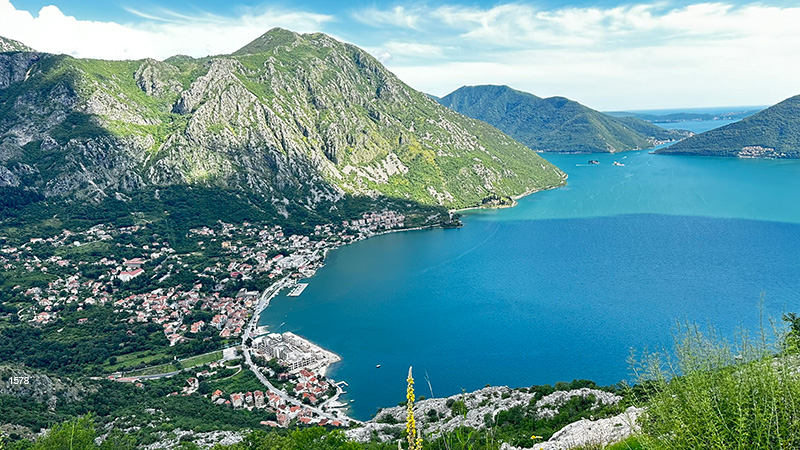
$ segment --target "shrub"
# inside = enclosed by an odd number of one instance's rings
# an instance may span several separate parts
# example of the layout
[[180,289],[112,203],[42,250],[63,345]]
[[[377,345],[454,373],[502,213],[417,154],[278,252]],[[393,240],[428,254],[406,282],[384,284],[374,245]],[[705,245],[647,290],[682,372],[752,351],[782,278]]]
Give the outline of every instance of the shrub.
[[655,355],[649,355],[637,369],[647,387],[648,409],[642,420],[642,447],[653,450],[670,449],[779,449],[800,448],[800,378],[797,355],[787,351],[785,335],[777,332],[768,339],[763,331],[757,340],[744,335],[732,346],[711,331],[704,333],[695,324],[680,327],[676,337],[676,358],[668,359]]

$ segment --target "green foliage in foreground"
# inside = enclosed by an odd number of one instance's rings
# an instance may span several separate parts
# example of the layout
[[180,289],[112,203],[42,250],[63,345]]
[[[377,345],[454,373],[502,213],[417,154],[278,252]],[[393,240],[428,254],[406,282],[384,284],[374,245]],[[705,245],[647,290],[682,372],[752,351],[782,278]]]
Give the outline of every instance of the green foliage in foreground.
[[[343,432],[336,430],[332,431],[319,427],[290,430],[266,431],[256,431],[248,434],[242,442],[231,445],[215,445],[213,450],[374,450],[395,448],[393,444],[360,444],[347,440]],[[57,425],[34,441],[17,441],[6,446],[10,450],[132,450],[140,443],[129,435],[118,432],[111,432],[99,445],[95,441],[99,434],[94,419],[90,414]],[[199,448],[191,439],[182,440],[176,448],[184,450],[191,450]],[[1,442],[0,450],[5,450]]]
[[651,355],[644,362],[641,374],[649,387],[646,404],[648,410],[643,419],[640,440],[644,448],[651,450],[715,449],[800,449],[800,356],[797,352],[797,339],[800,323],[795,315],[788,315],[784,317],[792,328],[787,335],[776,335],[768,339],[764,332],[756,340],[744,335],[733,347],[710,332],[701,332],[697,326],[683,326],[678,334],[676,360],[664,360]]

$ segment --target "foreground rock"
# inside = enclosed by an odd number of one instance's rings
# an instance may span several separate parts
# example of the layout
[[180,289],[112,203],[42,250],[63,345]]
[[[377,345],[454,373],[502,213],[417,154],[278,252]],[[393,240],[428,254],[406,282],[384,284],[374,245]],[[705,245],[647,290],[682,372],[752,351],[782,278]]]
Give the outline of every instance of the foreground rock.
[[[482,429],[486,427],[487,418],[493,419],[498,413],[518,406],[527,407],[534,400],[538,417],[544,419],[551,418],[558,414],[559,408],[575,397],[589,398],[593,396],[595,404],[592,409],[598,409],[602,406],[619,404],[622,398],[618,395],[597,389],[585,388],[563,391],[557,391],[536,400],[537,394],[504,387],[489,387],[473,392],[455,395],[450,397],[429,399],[418,401],[415,405],[414,412],[418,425],[427,436],[434,438],[445,432],[450,432],[461,426]],[[404,429],[406,410],[404,406],[382,409],[376,416],[362,427],[346,431],[347,437],[360,442],[367,442],[374,438],[384,441],[396,439]],[[455,402],[464,402],[462,408]]]
[[[583,419],[568,425],[557,432],[547,441],[534,446],[533,450],[565,450],[580,447],[594,446],[603,447],[624,440],[638,430],[636,423],[638,418],[644,410],[643,408],[629,407],[625,412],[614,417],[595,420],[589,420]],[[512,447],[504,445],[501,450],[516,450]]]

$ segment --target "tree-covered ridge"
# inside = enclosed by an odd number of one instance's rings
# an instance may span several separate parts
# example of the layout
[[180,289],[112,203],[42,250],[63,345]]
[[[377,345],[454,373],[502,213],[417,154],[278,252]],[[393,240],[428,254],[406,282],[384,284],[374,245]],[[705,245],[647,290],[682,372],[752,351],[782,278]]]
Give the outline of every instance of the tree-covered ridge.
[[278,204],[291,201],[310,209],[342,199],[344,194],[382,196],[451,208],[479,205],[488,195],[512,196],[564,184],[565,174],[518,143],[484,123],[461,116],[405,85],[365,51],[321,34],[302,35],[276,28],[233,54],[197,59],[178,55],[165,61],[105,61],[29,52],[0,54],[0,186],[33,190],[47,197],[89,198],[96,201],[162,186],[189,185],[245,190]]
[[650,148],[657,142],[676,140],[688,136],[687,132],[664,129],[641,120],[630,117],[615,118],[594,110],[574,101],[562,97],[542,98],[504,86],[483,85],[462,87],[438,100],[441,104],[470,117],[487,122],[536,151],[573,153],[612,152]]
[[787,158],[800,158],[800,94],[785,100],[758,113],[731,124],[699,134],[689,139],[657,151],[657,153],[714,156]]

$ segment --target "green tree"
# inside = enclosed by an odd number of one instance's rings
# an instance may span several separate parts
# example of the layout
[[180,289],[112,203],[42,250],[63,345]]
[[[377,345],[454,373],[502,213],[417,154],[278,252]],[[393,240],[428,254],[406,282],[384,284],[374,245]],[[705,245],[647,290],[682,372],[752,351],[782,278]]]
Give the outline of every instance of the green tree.
[[32,450],[93,450],[99,448],[94,442],[96,435],[94,422],[91,416],[87,414],[78,418],[53,426],[49,432],[37,440]]

